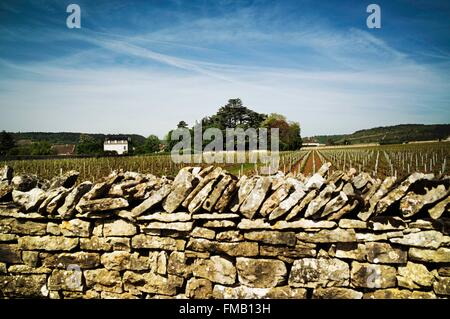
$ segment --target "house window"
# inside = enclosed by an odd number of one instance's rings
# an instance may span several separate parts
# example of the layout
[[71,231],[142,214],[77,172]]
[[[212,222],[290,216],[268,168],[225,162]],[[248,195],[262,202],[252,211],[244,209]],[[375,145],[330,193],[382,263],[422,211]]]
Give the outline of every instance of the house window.
[[126,146],[124,146],[124,150],[126,150]]

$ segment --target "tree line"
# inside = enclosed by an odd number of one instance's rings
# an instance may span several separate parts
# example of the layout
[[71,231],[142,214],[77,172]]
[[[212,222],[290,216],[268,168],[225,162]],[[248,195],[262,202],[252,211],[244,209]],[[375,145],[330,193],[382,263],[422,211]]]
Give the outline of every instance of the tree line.
[[[202,133],[209,128],[219,128],[225,137],[226,128],[241,128],[245,130],[249,128],[267,128],[269,132],[271,128],[279,128],[279,147],[280,151],[300,149],[302,142],[299,123],[290,121],[284,116],[276,113],[266,114],[256,112],[243,105],[241,98],[231,99],[214,114],[201,119]],[[109,155],[103,149],[103,144],[106,134],[56,133],[8,133],[4,131],[0,133],[0,156],[12,156],[31,155],[39,156],[56,154],[51,144],[76,144],[75,153],[81,155]],[[163,140],[152,134],[146,138],[139,135],[128,135],[132,138],[129,147],[129,155],[136,155],[169,152],[178,141],[171,138],[174,130],[170,130]],[[181,120],[176,127],[189,129],[192,138],[194,134],[194,126],[189,127],[185,121]],[[16,140],[27,140],[27,143],[18,144]],[[211,141],[203,139],[203,147]]]
[[[271,128],[279,128],[279,148],[281,151],[290,150],[295,150],[300,148],[302,144],[302,139],[300,133],[300,126],[298,122],[288,121],[286,117],[278,113],[265,114],[256,112],[244,106],[240,98],[235,99],[230,99],[227,104],[219,108],[216,114],[202,118],[201,120],[202,133],[209,128],[217,128],[221,130],[224,136],[226,136],[226,128],[241,128],[245,131],[249,128],[267,128],[269,133]],[[175,129],[170,131],[165,138],[167,149],[171,150],[178,140],[171,139]],[[176,128],[188,128],[188,124],[184,121],[180,121]],[[191,141],[193,141],[194,129],[197,124],[189,128],[191,135]],[[203,147],[211,142],[211,140],[203,139]],[[224,140],[224,149],[227,149],[226,140]],[[269,144],[267,145],[270,149],[270,133],[269,136]]]

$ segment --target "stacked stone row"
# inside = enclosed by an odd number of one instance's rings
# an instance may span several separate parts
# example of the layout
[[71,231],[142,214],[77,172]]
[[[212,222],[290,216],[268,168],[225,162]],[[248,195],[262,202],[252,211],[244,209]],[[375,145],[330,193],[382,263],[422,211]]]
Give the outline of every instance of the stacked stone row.
[[277,175],[269,177],[237,178],[218,168],[186,168],[181,170],[174,180],[130,172],[113,174],[100,183],[76,183],[77,172],[69,172],[45,184],[30,176],[12,176],[10,169],[4,169],[0,176],[11,191],[1,197],[8,201],[0,205],[0,296],[8,298],[27,297],[58,298],[410,298],[444,298],[450,295],[450,244],[448,210],[448,179],[422,174],[413,174],[404,181],[396,183],[376,180],[365,174],[335,172],[327,175],[327,164],[310,178]]
[[0,184],[0,200],[12,197],[13,202],[25,212],[36,212],[48,215],[56,215],[64,219],[74,215],[93,214],[97,212],[109,212],[120,209],[130,210],[130,218],[135,218],[155,208],[170,213],[181,209],[190,213],[205,212],[222,213],[226,212],[237,213],[246,218],[252,220],[260,218],[271,223],[281,220],[289,222],[304,218],[316,220],[338,220],[347,215],[366,221],[376,216],[390,214],[398,215],[404,219],[410,219],[421,212],[434,219],[439,219],[444,213],[449,211],[450,195],[450,179],[446,176],[438,179],[432,174],[414,173],[404,180],[397,182],[395,177],[388,177],[384,180],[376,179],[363,172],[355,176],[355,169],[348,172],[335,171],[328,176],[329,163],[323,165],[317,173],[308,178],[301,175],[296,177],[279,173],[273,176],[243,176],[238,180],[220,167],[188,167],[181,170],[174,180],[130,172],[113,174],[100,183],[83,182],[74,187],[79,173],[71,171],[39,186],[37,177],[30,176],[17,176],[12,179],[12,170],[7,166],[0,172],[2,177]]

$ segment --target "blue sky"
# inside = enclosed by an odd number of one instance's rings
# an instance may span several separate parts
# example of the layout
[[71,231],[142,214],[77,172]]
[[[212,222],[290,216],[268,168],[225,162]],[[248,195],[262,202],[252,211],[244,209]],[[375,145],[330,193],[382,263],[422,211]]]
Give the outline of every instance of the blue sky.
[[[349,133],[359,129],[404,123],[450,123],[450,2],[417,0],[375,1],[212,1],[179,0],[143,1],[59,1],[11,1],[0,1],[0,129],[11,131],[79,131],[83,132],[156,134],[162,137],[182,119],[191,124],[204,116],[212,114],[230,98],[240,97],[245,105],[259,112],[284,114],[291,120],[300,122],[303,136]],[[71,2],[81,6],[81,29],[67,29],[66,24],[66,8]],[[376,2],[381,8],[381,29],[368,29],[366,25],[366,6]]]

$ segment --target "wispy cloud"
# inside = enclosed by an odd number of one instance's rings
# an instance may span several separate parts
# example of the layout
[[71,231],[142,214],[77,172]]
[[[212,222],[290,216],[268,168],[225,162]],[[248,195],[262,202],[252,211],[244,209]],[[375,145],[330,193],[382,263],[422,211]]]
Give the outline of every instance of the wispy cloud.
[[339,28],[328,22],[313,19],[307,15],[297,21],[288,20],[285,24],[277,11],[261,13],[257,7],[251,6],[244,9],[217,15],[205,15],[196,18],[184,13],[170,14],[177,21],[172,25],[166,24],[153,28],[141,21],[136,22],[141,28],[114,28],[115,32],[108,31],[106,27],[93,29],[95,25],[72,31],[47,27],[36,30],[32,36],[27,35],[27,28],[3,27],[0,42],[15,43],[18,47],[25,43],[33,43],[34,48],[57,53],[47,57],[41,53],[38,58],[15,59],[12,51],[0,56],[0,108],[2,113],[0,127],[10,130],[39,130],[123,132],[156,133],[161,137],[181,119],[190,123],[214,112],[230,98],[241,97],[246,104],[260,112],[280,112],[301,123],[304,135],[349,132],[366,127],[410,122],[430,123],[450,121],[450,60],[444,51],[422,49],[422,55],[438,55],[439,62],[417,61],[413,54],[397,48],[385,39],[368,31],[353,27]]

